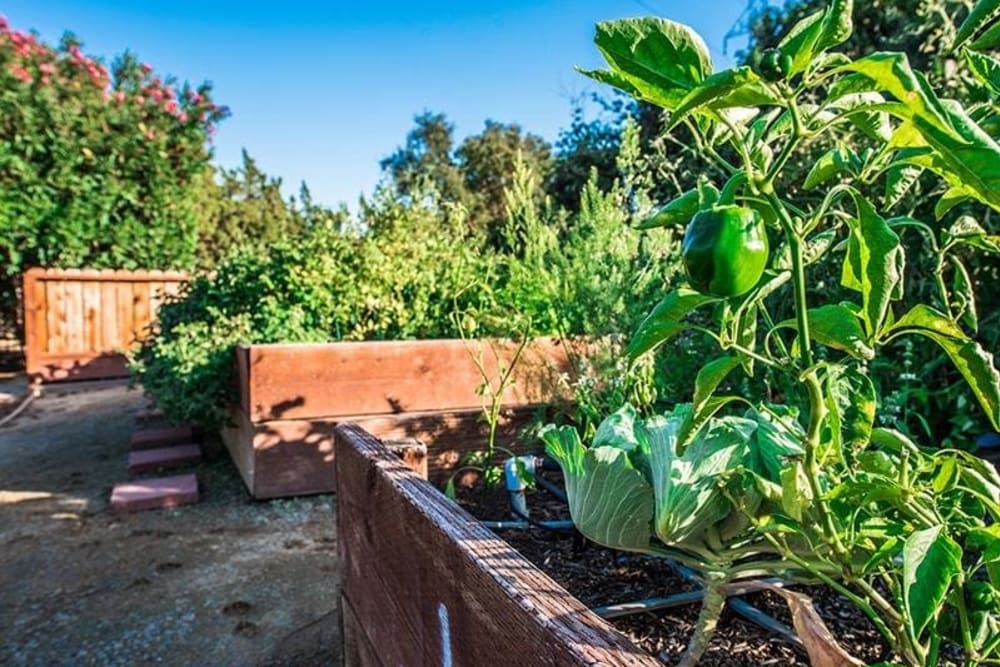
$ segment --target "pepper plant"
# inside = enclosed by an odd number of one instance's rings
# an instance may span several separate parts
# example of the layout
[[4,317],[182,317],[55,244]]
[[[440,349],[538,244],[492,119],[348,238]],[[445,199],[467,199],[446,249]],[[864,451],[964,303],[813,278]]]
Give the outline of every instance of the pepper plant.
[[[1000,237],[989,234],[968,211],[1000,210],[1000,147],[991,134],[999,129],[995,101],[1000,89],[1000,62],[984,51],[1000,43],[1000,0],[979,0],[954,40],[987,100],[972,106],[939,97],[903,53],[879,52],[854,60],[834,50],[852,34],[851,0],[837,0],[796,24],[778,46],[746,66],[715,72],[702,39],[687,26],[653,17],[599,23],[595,42],[610,68],[583,73],[668,111],[668,129],[684,126],[701,153],[729,177],[725,183],[702,182],[652,215],[643,227],[686,226],[683,254],[689,281],[666,295],[635,332],[627,352],[633,360],[695,331],[716,341],[721,355],[706,362],[695,379],[692,403],[645,422],[627,407],[605,420],[588,449],[568,427],[544,432],[548,450],[563,465],[573,520],[587,537],[608,546],[673,558],[701,572],[706,593],[699,622],[682,664],[698,662],[735,581],[773,576],[823,582],[854,602],[884,636],[896,659],[912,665],[938,665],[943,645],[957,645],[966,664],[1000,663],[1000,479],[991,465],[963,451],[936,448],[876,422],[879,399],[867,367],[886,346],[915,335],[933,341],[951,361],[994,427],[1000,429],[1000,378],[991,355],[973,338],[977,322],[973,282],[962,261],[964,251],[1000,252]],[[920,303],[905,289],[906,248],[899,237],[914,230],[927,238],[920,251],[932,254],[937,301]],[[943,181],[933,221],[892,215],[892,207],[924,173]],[[739,373],[785,379],[781,405],[725,392],[726,382]],[[822,264],[838,266],[841,286],[854,298],[832,301],[808,277]],[[790,179],[789,160],[830,144],[801,182]]]

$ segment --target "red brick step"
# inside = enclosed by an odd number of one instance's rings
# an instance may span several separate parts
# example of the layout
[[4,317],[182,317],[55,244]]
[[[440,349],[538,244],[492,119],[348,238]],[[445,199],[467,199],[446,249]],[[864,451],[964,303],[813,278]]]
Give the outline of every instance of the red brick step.
[[148,449],[130,452],[128,456],[128,470],[131,475],[158,469],[178,467],[197,463],[201,461],[201,448],[197,445],[188,443],[181,445],[152,449]]
[[160,448],[173,445],[190,443],[195,436],[191,425],[174,427],[139,430],[132,434],[130,441],[130,449],[134,451],[139,450]]
[[194,473],[175,476],[118,484],[113,487],[110,502],[110,509],[114,512],[130,512],[153,509],[170,508],[198,501],[198,483]]

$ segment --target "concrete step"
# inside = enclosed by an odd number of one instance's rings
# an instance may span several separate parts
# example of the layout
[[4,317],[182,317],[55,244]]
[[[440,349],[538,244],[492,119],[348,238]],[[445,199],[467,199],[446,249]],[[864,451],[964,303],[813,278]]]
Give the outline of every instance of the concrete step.
[[110,508],[112,512],[131,512],[154,509],[170,508],[198,502],[198,483],[194,473],[118,484],[113,487],[110,500]]
[[130,440],[130,449],[134,451],[140,450],[160,448],[180,444],[190,443],[194,438],[194,429],[189,425],[171,427],[147,429],[140,430],[133,433]]
[[128,456],[128,472],[133,475],[154,470],[180,467],[197,463],[201,461],[202,456],[200,447],[195,444],[188,443],[169,447],[131,451]]
[[154,423],[163,421],[165,417],[164,413],[160,410],[155,408],[151,408],[142,410],[135,414],[134,418],[136,425],[141,427],[150,425]]

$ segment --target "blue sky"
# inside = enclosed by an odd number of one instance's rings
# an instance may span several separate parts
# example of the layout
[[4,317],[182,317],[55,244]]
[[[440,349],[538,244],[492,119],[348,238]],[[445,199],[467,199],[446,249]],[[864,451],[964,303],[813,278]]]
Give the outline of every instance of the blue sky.
[[552,142],[569,121],[572,97],[601,88],[574,72],[574,65],[593,67],[601,64],[591,41],[596,20],[657,14],[692,25],[705,37],[717,65],[728,63],[739,42],[729,44],[729,57],[723,54],[723,38],[745,9],[748,0],[618,0],[536,1],[516,0],[320,2],[255,2],[226,0],[6,0],[1,9],[15,29],[35,29],[48,41],[55,41],[68,28],[84,41],[86,52],[109,59],[129,47],[161,73],[194,82],[213,81],[216,101],[230,107],[233,115],[221,125],[214,144],[217,163],[235,166],[244,146],[268,173],[283,177],[286,192],[296,192],[301,181],[307,181],[316,200],[332,206],[345,201],[354,210],[359,194],[371,192],[380,176],[378,162],[402,143],[415,115],[426,110],[444,112],[455,125],[458,138],[480,131],[486,119],[517,123]]

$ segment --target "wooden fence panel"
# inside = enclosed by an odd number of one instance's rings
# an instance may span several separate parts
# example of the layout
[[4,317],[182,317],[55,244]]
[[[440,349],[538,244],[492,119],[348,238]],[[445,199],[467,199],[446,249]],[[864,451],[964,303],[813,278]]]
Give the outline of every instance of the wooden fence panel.
[[24,273],[25,356],[27,373],[47,381],[122,377],[128,374],[123,353],[140,339],[154,320],[158,308],[167,295],[175,294],[190,277],[185,272],[129,271],[33,268]]

